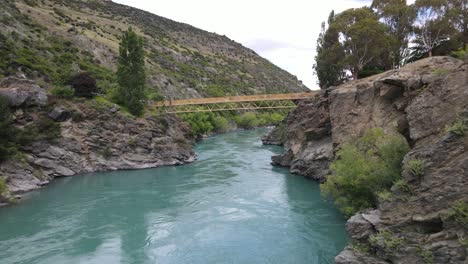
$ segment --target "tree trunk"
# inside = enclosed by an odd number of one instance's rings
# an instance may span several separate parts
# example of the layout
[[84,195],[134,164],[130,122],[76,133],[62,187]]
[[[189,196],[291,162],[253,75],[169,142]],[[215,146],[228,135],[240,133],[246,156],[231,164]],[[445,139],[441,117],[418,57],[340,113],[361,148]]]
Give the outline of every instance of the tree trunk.
[[428,56],[431,57],[432,57],[432,49],[429,49]]
[[355,70],[352,72],[353,80],[358,80],[358,72],[359,71]]

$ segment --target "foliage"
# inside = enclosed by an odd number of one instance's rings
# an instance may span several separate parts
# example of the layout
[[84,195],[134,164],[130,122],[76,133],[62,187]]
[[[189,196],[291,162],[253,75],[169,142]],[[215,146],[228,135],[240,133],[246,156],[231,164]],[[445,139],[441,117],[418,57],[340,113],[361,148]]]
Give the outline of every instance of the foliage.
[[196,113],[192,113],[182,114],[181,116],[184,121],[188,122],[191,127],[191,133],[194,135],[202,135],[206,134],[210,132],[214,129],[213,120],[214,115],[210,112],[194,112]]
[[146,77],[144,65],[145,63],[144,59],[143,38],[139,36],[130,28],[123,35],[120,43],[117,75],[117,79],[119,86],[117,92],[117,100],[129,109],[129,111],[134,115],[138,116],[142,114],[144,109],[144,103],[143,105]]
[[335,17],[334,10],[329,14],[328,25],[323,22],[322,25],[321,32],[317,40],[317,53],[315,59],[316,62],[313,67],[318,79],[320,88],[324,89],[332,86],[336,86],[343,83],[346,79],[346,75],[343,69],[342,60],[344,56],[344,52],[339,43],[339,34],[335,28],[330,28],[330,26],[333,22]]
[[466,228],[468,228],[468,203],[463,201],[457,201],[452,207],[452,214],[450,214],[454,217],[455,221],[462,225]]
[[51,93],[59,98],[63,98],[68,99],[73,97],[75,93],[75,91],[69,87],[67,86],[55,86],[51,91]]
[[75,95],[79,97],[85,97],[89,98],[93,97],[98,93],[98,89],[97,87],[95,78],[90,75],[90,74],[86,72],[82,72],[71,77],[69,84],[73,87]]
[[451,54],[452,56],[461,60],[468,60],[468,45],[464,45],[466,46],[463,48],[458,49],[457,51],[453,51]]
[[213,119],[213,123],[215,131],[218,132],[225,132],[227,131],[229,127],[229,123],[228,121],[225,117],[221,116],[215,116]]
[[314,67],[321,88],[326,88],[338,85],[348,80],[348,73],[352,74],[353,79],[366,77],[393,68],[397,68],[414,61],[435,55],[451,55],[461,59],[466,59],[466,48],[468,44],[468,9],[466,5],[466,0],[418,0],[413,4],[409,5],[403,0],[373,0],[370,8],[366,7],[346,10],[339,14],[331,13],[327,23],[322,22],[322,29],[317,42],[317,52]]
[[7,187],[4,179],[0,177],[0,196],[2,196],[8,193],[9,192],[8,187]]
[[412,191],[410,187],[407,182],[403,179],[400,179],[394,183],[394,187],[399,191],[405,193],[412,193]]
[[353,144],[349,143],[343,145],[337,154],[337,158],[331,164],[330,169],[332,173],[327,179],[325,183],[321,185],[321,190],[324,195],[333,199],[338,207],[346,216],[350,216],[356,212],[363,209],[376,206],[378,199],[378,194],[386,190],[389,190],[395,181],[399,180],[401,176],[401,161],[409,149],[408,145],[403,137],[399,136],[386,135],[381,128],[375,128],[367,131],[363,137]]
[[253,128],[259,125],[259,121],[256,114],[252,112],[247,112],[243,114],[239,116],[238,116],[234,119],[237,124],[240,128],[249,129]]
[[405,166],[405,170],[415,177],[422,177],[424,174],[424,161],[419,159],[414,159],[407,162],[407,164]]
[[421,256],[426,264],[432,264],[434,260],[434,257],[431,251],[422,247],[423,246],[417,246],[416,250],[417,250],[418,255]]
[[15,136],[17,132],[15,128],[11,125],[11,121],[9,105],[7,100],[4,96],[0,96],[0,161],[4,160],[13,155],[17,152],[17,146],[15,140]]
[[413,5],[407,6],[406,1],[398,0],[373,0],[372,5],[371,6],[389,29],[391,38],[389,59],[393,68],[405,65],[409,50],[408,44],[413,30],[412,25],[416,17],[416,12]]
[[403,239],[400,238],[396,236],[391,232],[387,230],[379,230],[379,232],[370,236],[369,239],[370,244],[375,246],[376,244],[377,246],[382,243],[383,243],[383,245],[387,251],[392,252],[396,250],[403,243]]
[[391,192],[387,190],[382,190],[384,191],[380,192],[377,194],[379,199],[383,200],[381,201],[386,201],[388,202],[392,200],[392,194]]
[[453,124],[449,126],[447,126],[445,130],[458,136],[463,136],[466,132],[468,128],[468,126],[464,120],[459,116]]

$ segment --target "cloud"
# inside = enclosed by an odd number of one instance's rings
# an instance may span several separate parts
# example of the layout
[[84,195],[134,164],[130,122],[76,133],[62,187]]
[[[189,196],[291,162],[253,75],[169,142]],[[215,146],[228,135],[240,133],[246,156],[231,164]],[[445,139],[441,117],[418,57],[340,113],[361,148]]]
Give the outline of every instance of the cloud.
[[339,12],[349,8],[355,8],[370,4],[371,1],[353,0],[330,0],[318,2],[307,0],[239,0],[235,1],[201,0],[194,1],[190,0],[154,0],[150,1],[140,0],[113,0],[116,2],[136,7],[173,20],[186,23],[202,29],[224,35],[254,50],[262,56],[301,79],[308,87],[314,89],[318,88],[316,78],[313,74],[312,66],[314,62],[316,40],[320,32],[321,23],[327,19],[331,10]]

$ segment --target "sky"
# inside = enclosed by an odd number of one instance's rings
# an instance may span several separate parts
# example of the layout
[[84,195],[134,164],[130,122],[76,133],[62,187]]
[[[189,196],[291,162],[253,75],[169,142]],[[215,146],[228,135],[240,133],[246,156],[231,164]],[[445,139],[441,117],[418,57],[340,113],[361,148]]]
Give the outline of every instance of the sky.
[[113,0],[119,3],[132,6],[180,22],[186,23],[204,30],[226,36],[252,49],[265,58],[294,75],[311,89],[318,89],[317,80],[312,68],[314,61],[316,41],[320,32],[321,22],[327,20],[330,10],[335,10],[335,13],[351,8],[361,7],[365,5],[369,5],[371,1],[355,0],[324,0],[320,1],[306,0],[238,0],[234,1],[204,0]]

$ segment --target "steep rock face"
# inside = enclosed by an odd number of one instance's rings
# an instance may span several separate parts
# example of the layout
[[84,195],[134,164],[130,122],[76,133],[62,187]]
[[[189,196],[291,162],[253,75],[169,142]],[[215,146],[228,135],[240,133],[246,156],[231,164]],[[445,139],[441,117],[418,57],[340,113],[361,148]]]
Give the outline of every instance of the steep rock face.
[[56,139],[42,139],[24,147],[22,158],[14,158],[0,163],[0,175],[6,183],[12,195],[36,189],[57,177],[97,171],[148,168],[166,165],[176,165],[194,161],[195,155],[192,149],[193,140],[190,135],[190,128],[175,115],[157,116],[148,116],[136,119],[118,111],[118,107],[111,105],[102,105],[93,100],[84,100],[80,103],[78,99],[72,102],[60,100],[49,106],[52,110],[37,108],[18,109],[13,114],[15,125],[23,128],[30,124],[38,123],[41,118],[51,118],[49,114],[58,112],[62,113],[67,112],[73,117],[60,119],[60,136]]
[[[388,133],[401,133],[406,137],[412,148],[403,161],[405,168],[415,159],[423,163],[423,172],[417,176],[407,170],[403,172],[403,179],[407,186],[392,186],[392,197],[390,201],[382,201],[379,210],[355,215],[348,220],[347,229],[353,241],[335,260],[336,263],[467,263],[466,240],[468,236],[466,224],[454,212],[457,203],[468,201],[468,156],[466,150],[468,137],[446,132],[446,128],[457,120],[468,118],[468,65],[456,59],[445,57],[434,57],[416,62],[398,70],[391,71],[365,79],[347,83],[332,91],[324,91],[309,102],[304,102],[287,117],[286,130],[285,154],[271,158],[274,164],[289,166],[293,172],[320,180],[328,173],[325,164],[331,162],[333,154],[341,144],[351,141],[361,136],[368,128],[381,127]],[[327,158],[317,160],[324,148],[324,143],[331,149]],[[316,131],[327,131],[318,137]],[[316,175],[310,175],[311,170],[315,171]],[[302,168],[296,164],[306,164]],[[314,131],[310,137],[308,131]]]

